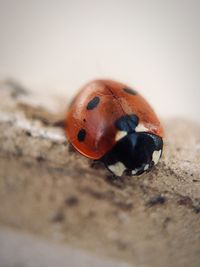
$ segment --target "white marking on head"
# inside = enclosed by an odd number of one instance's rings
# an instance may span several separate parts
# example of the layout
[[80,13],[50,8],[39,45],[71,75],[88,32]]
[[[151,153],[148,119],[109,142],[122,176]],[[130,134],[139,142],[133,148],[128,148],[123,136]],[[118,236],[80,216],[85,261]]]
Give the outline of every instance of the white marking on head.
[[149,129],[145,127],[142,123],[139,123],[135,129],[135,132],[145,132],[149,131]]
[[144,172],[145,171],[149,169],[149,164],[146,164],[144,168]]
[[115,141],[119,141],[120,140],[127,135],[127,132],[125,131],[118,131],[115,137]]
[[141,168],[137,168],[133,170],[132,171],[132,175],[137,175],[139,171],[140,172],[142,169]]
[[116,176],[122,176],[124,172],[126,169],[125,165],[121,162],[116,162],[118,163],[108,166],[108,169],[112,171]]
[[[132,171],[132,175],[137,175],[138,172],[142,170],[142,168],[137,168],[133,170]],[[143,171],[145,171],[149,169],[149,164],[146,164],[143,169]]]
[[138,169],[134,169],[133,171],[132,169],[132,175],[136,175],[138,171]]
[[152,155],[152,159],[155,165],[157,164],[160,158],[162,150],[156,151],[158,150],[155,150]]

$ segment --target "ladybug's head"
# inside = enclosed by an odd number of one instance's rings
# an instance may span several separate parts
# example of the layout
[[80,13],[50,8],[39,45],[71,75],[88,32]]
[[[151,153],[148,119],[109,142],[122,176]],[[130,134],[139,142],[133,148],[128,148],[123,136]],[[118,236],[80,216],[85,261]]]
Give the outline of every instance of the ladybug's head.
[[102,158],[102,160],[106,166],[114,175],[118,176],[122,176],[124,173],[131,176],[135,175],[139,175],[146,171],[150,170],[153,166],[157,164],[162,154],[163,142],[161,137],[151,133],[147,132],[136,132],[135,129],[138,123],[137,117],[132,115],[130,116],[125,116],[118,121],[118,127],[122,133],[126,133],[121,139],[117,141],[113,148]]

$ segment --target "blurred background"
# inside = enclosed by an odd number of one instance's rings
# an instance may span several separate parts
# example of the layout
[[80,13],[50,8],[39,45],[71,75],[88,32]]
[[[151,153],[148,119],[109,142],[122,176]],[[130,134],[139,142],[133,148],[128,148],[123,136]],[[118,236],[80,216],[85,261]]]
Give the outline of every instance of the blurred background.
[[149,101],[162,117],[184,117],[194,120],[200,120],[199,112],[200,80],[200,0],[194,0],[139,0],[70,0],[42,0],[38,1],[30,0],[0,0],[0,79],[13,78],[32,90],[45,94],[59,95],[64,96],[68,99],[87,81],[96,78],[110,78],[124,82],[138,89]]

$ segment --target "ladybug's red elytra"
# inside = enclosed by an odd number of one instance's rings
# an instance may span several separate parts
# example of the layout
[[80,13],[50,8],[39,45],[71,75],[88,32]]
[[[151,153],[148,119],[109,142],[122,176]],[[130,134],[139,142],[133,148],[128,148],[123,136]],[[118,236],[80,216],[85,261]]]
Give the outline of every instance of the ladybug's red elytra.
[[67,113],[65,127],[66,135],[73,146],[83,155],[91,159],[99,160],[103,161],[108,170],[117,176],[122,176],[124,173],[128,175],[138,175],[146,171],[150,170],[153,166],[157,164],[161,156],[163,147],[163,129],[155,113],[147,102],[138,92],[123,84],[115,81],[107,80],[94,80],[84,86],[74,99],[69,108]]

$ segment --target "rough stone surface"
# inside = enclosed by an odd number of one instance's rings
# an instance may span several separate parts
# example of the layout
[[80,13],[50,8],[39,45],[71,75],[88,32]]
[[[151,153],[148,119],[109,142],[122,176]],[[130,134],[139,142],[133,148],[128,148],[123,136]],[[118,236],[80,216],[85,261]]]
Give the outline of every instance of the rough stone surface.
[[159,164],[150,172],[139,177],[129,178],[113,179],[101,164],[90,161],[75,152],[65,138],[62,129],[53,126],[60,115],[48,110],[47,100],[44,105],[38,106],[31,95],[14,84],[7,81],[0,84],[0,204],[0,225],[7,226],[29,232],[61,242],[77,248],[82,249],[99,256],[121,261],[138,266],[154,267],[165,266],[184,267],[189,266],[200,267],[200,126],[192,122],[178,119],[165,121],[164,125],[166,132],[164,154]]

